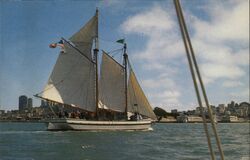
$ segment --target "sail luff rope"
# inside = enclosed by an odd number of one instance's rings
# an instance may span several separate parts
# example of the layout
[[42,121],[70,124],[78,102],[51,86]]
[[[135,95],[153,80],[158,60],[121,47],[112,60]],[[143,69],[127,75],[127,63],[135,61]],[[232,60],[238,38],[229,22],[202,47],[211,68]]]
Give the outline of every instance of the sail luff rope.
[[224,160],[224,154],[221,145],[220,139],[218,134],[217,131],[215,124],[214,119],[208,99],[204,85],[202,79],[197,62],[195,56],[194,52],[189,35],[188,34],[187,28],[185,23],[183,14],[181,8],[181,6],[179,0],[177,0],[177,3],[180,9],[180,18],[182,19],[183,23],[183,27],[186,33],[187,33],[186,36],[188,43],[190,47],[191,55],[192,56],[194,65],[196,69],[196,73],[198,77],[199,82],[200,84],[204,99],[205,99],[206,107],[207,107],[210,118],[210,122],[212,126],[213,131],[216,139],[216,143],[219,150],[221,159]]
[[190,70],[192,77],[196,94],[198,102],[199,105],[201,109],[200,109],[202,116],[204,129],[206,134],[208,146],[209,147],[210,155],[212,160],[215,160],[215,155],[213,150],[209,133],[205,117],[204,115],[202,103],[199,91],[193,66],[190,54],[188,45],[186,41],[187,32],[186,34],[183,28],[183,20],[185,19],[181,19],[180,13],[181,11],[181,9],[178,3],[178,0],[173,0],[175,5],[177,16],[181,32],[181,33],[183,40],[185,48],[188,61]]

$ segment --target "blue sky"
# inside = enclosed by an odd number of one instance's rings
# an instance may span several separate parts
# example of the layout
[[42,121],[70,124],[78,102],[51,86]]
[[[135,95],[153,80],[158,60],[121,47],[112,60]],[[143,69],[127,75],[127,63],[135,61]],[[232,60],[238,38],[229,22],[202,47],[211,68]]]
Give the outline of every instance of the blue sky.
[[[108,51],[120,48],[119,44],[114,43],[117,39],[126,38],[128,45],[128,53],[138,78],[147,96],[153,107],[159,106],[169,110],[176,108],[180,110],[194,109],[197,103],[194,90],[185,55],[183,43],[180,34],[173,3],[172,1],[156,0],[152,1],[146,0],[130,1],[114,0],[92,1],[12,1],[2,0],[0,4],[0,33],[0,109],[18,109],[18,96],[24,94],[30,97],[43,89],[59,53],[59,49],[51,49],[47,46],[53,42],[57,42],[61,37],[68,38],[80,28],[89,19],[94,15],[97,6],[100,11],[99,25],[100,39],[100,48]],[[211,104],[227,103],[231,100],[238,102],[249,101],[249,0],[229,1],[205,1],[191,0],[189,1],[181,1],[188,27],[201,70]],[[35,105],[39,105],[40,100],[34,99]]]

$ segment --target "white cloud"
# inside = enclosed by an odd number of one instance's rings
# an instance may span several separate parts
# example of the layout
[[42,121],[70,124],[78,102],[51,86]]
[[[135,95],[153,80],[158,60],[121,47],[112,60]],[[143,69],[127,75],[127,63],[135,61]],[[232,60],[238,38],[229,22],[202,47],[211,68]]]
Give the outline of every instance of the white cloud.
[[247,89],[245,89],[239,92],[233,92],[229,93],[230,99],[236,99],[240,102],[245,101],[249,101],[250,99],[249,97],[250,95],[248,87]]
[[234,41],[242,43],[248,43],[249,39],[249,1],[247,0],[243,0],[239,1],[227,2],[228,5],[224,4],[219,4],[220,2],[215,1],[212,3],[207,7],[207,11],[210,17],[211,21],[199,20],[194,21],[194,23],[196,30],[196,36],[206,41],[213,43],[219,43],[227,41]]
[[181,104],[179,100],[179,99],[181,95],[182,94],[178,91],[174,90],[168,90],[170,91],[166,91],[150,94],[149,95],[151,100],[152,98],[151,104],[152,102],[153,106],[158,106],[162,107],[166,109],[168,109],[173,106],[180,106]]
[[180,103],[179,98],[181,94],[173,78],[177,74],[178,68],[175,67],[168,64],[173,59],[179,58],[181,53],[184,51],[183,46],[181,41],[173,30],[176,30],[176,24],[173,19],[172,15],[167,12],[161,7],[159,5],[155,5],[150,9],[145,11],[128,18],[122,25],[122,29],[127,33],[142,34],[147,38],[145,49],[134,54],[133,59],[136,59],[133,61],[139,61],[143,62],[142,66],[143,70],[149,71],[153,73],[159,73],[159,75],[142,81],[142,85],[148,93],[149,97],[148,97],[153,106],[165,107],[171,104],[175,104],[175,106]]
[[[211,85],[220,79],[222,83],[222,87],[236,87],[244,84],[239,81],[250,74],[246,72],[246,67],[249,63],[249,9],[248,5],[249,1],[241,1],[217,2],[212,2],[203,9],[209,18],[205,19],[198,18],[191,10],[185,11],[185,5],[184,7],[185,17],[187,17],[187,26],[192,31],[190,35],[197,58],[205,83]],[[160,76],[144,80],[143,85],[149,92],[149,98],[153,104],[166,106],[167,105],[180,104],[183,95],[182,91],[193,85],[185,86],[177,85],[175,80],[181,75],[177,73],[188,67],[184,59],[186,55],[181,37],[179,28],[174,10],[166,10],[162,7],[158,5],[154,5],[151,9],[146,10],[128,18],[121,26],[124,32],[128,34],[143,34],[147,40],[144,49],[136,52],[132,58],[143,63],[139,69],[149,71],[153,73],[157,72]],[[166,74],[168,77],[161,77],[162,74]],[[221,5],[216,5],[219,3],[226,3]],[[162,84],[167,84],[164,88]],[[180,77],[185,80],[186,77]],[[186,102],[190,104],[194,102]]]
[[244,68],[245,66],[249,65],[249,13],[249,1],[243,1],[236,1],[232,2],[230,1],[225,4],[218,5],[219,2],[210,3],[210,5],[205,8],[207,12],[210,17],[209,20],[205,20],[197,18],[193,15],[193,19],[191,20],[194,31],[193,42],[194,47],[201,63],[203,74],[208,81],[207,82],[211,83],[215,82],[218,78],[231,79],[239,79],[246,75]]
[[224,87],[234,87],[243,86],[243,83],[239,81],[224,81],[222,85]]
[[164,74],[148,79],[143,80],[142,83],[143,89],[144,87],[148,94],[150,96],[148,97],[153,107],[158,106],[168,109],[165,107],[169,107],[169,105],[176,105],[174,106],[180,105],[180,103],[179,99],[181,95],[181,93],[179,90],[179,88],[174,80],[170,79],[168,75],[166,74]]
[[244,75],[244,71],[239,67],[234,65],[225,65],[217,63],[205,63],[201,65],[201,69],[203,70],[203,75],[204,73],[205,77],[212,79],[212,80],[220,78],[234,79],[238,79],[240,77]]
[[122,24],[124,31],[131,33],[142,33],[146,35],[151,36],[153,31],[153,33],[159,32],[157,33],[160,34],[160,32],[164,32],[171,29],[173,27],[174,23],[170,16],[160,7],[159,6],[155,6],[149,11],[147,11],[143,12],[131,17],[129,17],[129,19]]

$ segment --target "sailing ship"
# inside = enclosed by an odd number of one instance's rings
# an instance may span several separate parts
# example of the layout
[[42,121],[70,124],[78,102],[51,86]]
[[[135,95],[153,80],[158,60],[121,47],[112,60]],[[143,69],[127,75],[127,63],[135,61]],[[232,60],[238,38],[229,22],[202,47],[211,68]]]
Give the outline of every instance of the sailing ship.
[[[123,64],[119,63],[114,58],[104,51],[102,51],[102,61],[100,67],[100,74],[98,70],[98,54],[99,50],[98,31],[98,11],[97,9],[95,15],[77,32],[67,40],[63,38],[60,42],[62,49],[47,83],[43,91],[34,96],[51,103],[58,104],[62,109],[71,108],[77,111],[78,115],[72,114],[70,117],[66,111],[64,115],[58,113],[58,118],[53,118],[48,120],[48,130],[147,130],[151,129],[152,122],[156,119],[154,112],[141,87],[130,64],[126,49],[127,47],[125,41],[120,41],[123,45]],[[56,44],[49,47],[55,48]]]

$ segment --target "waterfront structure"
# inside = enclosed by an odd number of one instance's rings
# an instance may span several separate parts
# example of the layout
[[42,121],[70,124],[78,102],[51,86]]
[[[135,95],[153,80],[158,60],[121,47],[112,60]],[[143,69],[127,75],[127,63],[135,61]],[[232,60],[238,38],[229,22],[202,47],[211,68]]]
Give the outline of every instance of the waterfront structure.
[[239,120],[237,116],[223,116],[221,120],[221,122],[238,122]]
[[181,116],[177,116],[177,122],[182,123],[199,123],[203,122],[203,121],[202,117],[193,115],[188,116],[186,115],[179,115]]
[[21,95],[19,98],[19,110],[22,111],[26,109],[28,104],[28,99],[26,95]]

